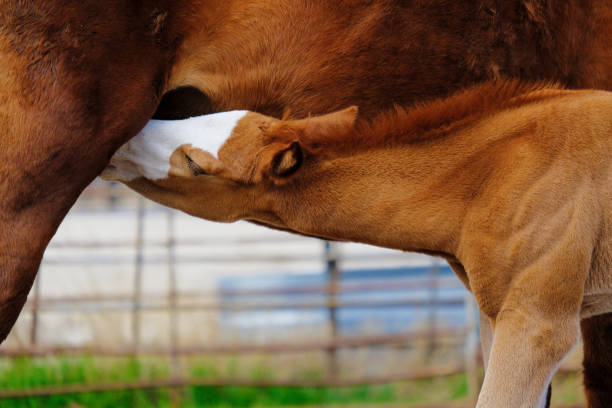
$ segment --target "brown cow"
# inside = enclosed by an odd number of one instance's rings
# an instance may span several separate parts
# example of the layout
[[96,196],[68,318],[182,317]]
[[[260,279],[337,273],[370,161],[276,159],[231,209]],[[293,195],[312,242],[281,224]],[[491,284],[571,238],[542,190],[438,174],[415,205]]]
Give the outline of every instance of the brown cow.
[[151,199],[203,218],[225,222],[243,219],[274,227],[326,238],[355,241],[402,250],[437,254],[447,259],[479,305],[486,335],[483,350],[486,372],[477,408],[545,407],[546,388],[559,363],[578,340],[580,319],[612,312],[612,93],[594,90],[574,91],[539,85],[523,85],[517,82],[498,82],[476,86],[451,97],[411,110],[396,109],[354,126],[357,112],[354,108],[301,120],[283,120],[244,111],[226,112],[178,121],[153,121],[116,153],[103,176],[121,181]]
[[[250,109],[277,116],[288,107],[298,116],[324,112],[357,103],[366,116],[388,107],[447,94],[456,89],[499,75],[518,76],[529,79],[553,78],[569,86],[612,89],[612,0],[434,0],[430,1],[374,0],[301,1],[297,0],[28,0],[0,0],[0,262],[0,340],[6,337],[24,303],[46,245],[66,213],[84,187],[101,171],[114,151],[142,128],[153,114],[164,93],[170,91],[156,113],[161,119],[233,109]],[[605,406],[612,398],[612,346],[601,337],[612,330],[612,317],[602,317],[585,324],[585,373],[592,406]]]

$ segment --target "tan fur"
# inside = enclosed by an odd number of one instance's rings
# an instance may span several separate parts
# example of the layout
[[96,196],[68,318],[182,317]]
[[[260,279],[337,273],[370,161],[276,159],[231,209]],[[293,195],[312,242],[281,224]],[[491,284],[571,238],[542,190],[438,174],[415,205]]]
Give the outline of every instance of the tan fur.
[[[512,83],[491,83],[412,110],[397,109],[367,122],[356,122],[357,110],[352,108],[319,117],[281,121],[252,113],[243,118],[216,158],[202,155],[196,165],[207,174],[198,176],[188,172],[154,182],[140,178],[127,184],[152,199],[200,217],[225,222],[243,219],[324,238],[362,242],[391,248],[438,254],[448,259],[475,297],[493,336],[484,328],[487,372],[477,407],[543,407],[548,383],[561,359],[577,342],[581,317],[611,312],[612,280],[609,261],[612,236],[605,233],[612,224],[612,93],[597,91],[573,91]],[[458,100],[483,102],[469,107]],[[502,91],[504,102],[494,104]],[[452,120],[443,120],[445,111]]]

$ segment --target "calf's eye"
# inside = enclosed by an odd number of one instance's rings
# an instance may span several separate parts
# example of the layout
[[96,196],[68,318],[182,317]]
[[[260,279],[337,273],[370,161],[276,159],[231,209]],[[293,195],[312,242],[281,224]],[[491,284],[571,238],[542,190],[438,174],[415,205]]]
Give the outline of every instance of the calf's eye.
[[186,161],[187,161],[187,165],[191,171],[195,176],[201,175],[205,175],[207,173],[199,166],[187,155],[185,155]]

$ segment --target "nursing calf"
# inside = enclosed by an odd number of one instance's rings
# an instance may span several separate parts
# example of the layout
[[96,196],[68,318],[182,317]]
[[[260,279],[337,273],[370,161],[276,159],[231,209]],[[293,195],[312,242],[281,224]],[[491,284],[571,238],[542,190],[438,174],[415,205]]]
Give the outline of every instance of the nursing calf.
[[367,243],[402,250],[427,252],[445,257],[474,296],[484,317],[484,357],[487,370],[477,407],[539,407],[545,404],[546,388],[559,363],[577,341],[581,319],[612,312],[612,172],[612,93],[597,91],[569,91],[553,87],[503,82],[485,84],[420,108],[390,110],[369,121],[358,120],[356,107],[302,120],[279,120],[252,112],[236,111],[172,122],[152,121],[141,133],[118,151],[103,176],[121,181],[151,199],[202,218],[224,222],[246,219],[273,227],[326,238]]

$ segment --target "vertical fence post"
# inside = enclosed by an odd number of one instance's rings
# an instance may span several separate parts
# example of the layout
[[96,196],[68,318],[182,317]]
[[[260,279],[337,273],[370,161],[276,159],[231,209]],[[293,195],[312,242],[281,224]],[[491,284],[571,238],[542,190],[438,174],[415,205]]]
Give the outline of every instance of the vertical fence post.
[[135,248],[134,271],[133,293],[132,306],[132,336],[133,346],[136,352],[139,351],[141,343],[141,313],[142,291],[143,252],[144,232],[145,200],[140,195],[138,198],[136,227]]
[[[338,294],[340,276],[340,272],[338,266],[338,248],[336,243],[325,241],[325,247],[326,267],[328,286],[328,302],[327,300],[330,328],[330,337],[334,345],[338,336],[338,318],[337,314]],[[328,364],[329,376],[333,378],[337,377],[339,373],[339,368],[337,352],[337,348],[333,345],[328,349]]]
[[428,271],[428,287],[429,291],[428,326],[429,335],[425,355],[426,361],[430,360],[436,348],[437,344],[436,332],[437,326],[439,285],[438,284],[438,280],[440,268],[439,260],[434,257],[432,266]]
[[38,344],[38,330],[39,310],[40,288],[40,284],[42,268],[39,268],[34,283],[32,301],[31,319],[30,338],[30,343],[32,347],[36,347]]
[[119,182],[114,181],[106,184],[107,185],[107,189],[106,190],[108,194],[108,204],[110,208],[114,208],[118,203],[120,199],[120,198],[117,193],[117,189],[120,184],[119,183]]
[[477,322],[479,312],[474,298],[471,293],[466,293],[465,303],[466,325],[466,334],[464,356],[468,382],[468,395],[475,405],[480,389],[480,382],[478,374],[478,351],[479,343]]
[[[169,288],[168,300],[169,304],[169,328],[171,357],[171,377],[177,379],[181,377],[181,371],[180,358],[178,352],[178,332],[177,293],[176,260],[176,244],[174,232],[175,231],[174,222],[174,210],[167,209],[167,264]],[[181,404],[181,388],[170,388],[170,403],[172,408],[178,408]]]

